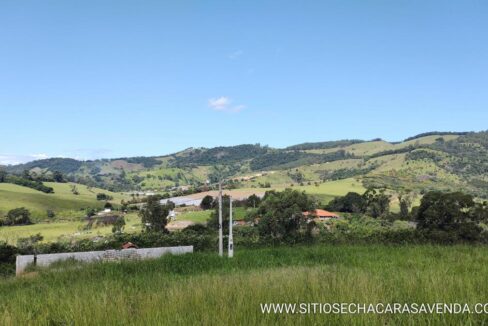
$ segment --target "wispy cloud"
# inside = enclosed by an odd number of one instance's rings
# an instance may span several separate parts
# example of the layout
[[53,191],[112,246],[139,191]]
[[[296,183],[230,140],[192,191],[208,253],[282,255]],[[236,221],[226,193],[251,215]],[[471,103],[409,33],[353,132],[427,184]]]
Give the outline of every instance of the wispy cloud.
[[216,111],[227,112],[234,112],[234,113],[242,111],[245,107],[243,104],[234,105],[232,100],[228,97],[224,96],[222,96],[217,98],[212,98],[208,100],[208,106],[214,110]]
[[4,154],[0,154],[0,165],[13,165],[25,163],[32,161],[49,158],[50,157],[46,154],[42,153],[38,154],[22,155]]
[[68,157],[73,158],[79,160],[91,160],[103,158],[108,158],[109,156],[112,152],[112,150],[105,148],[78,148],[74,149],[68,149],[64,151],[65,155],[60,157]]
[[44,153],[32,154],[0,154],[0,165],[14,165],[26,163],[33,161],[45,159],[50,158],[71,158],[79,160],[92,160],[96,159],[107,158],[111,151],[112,150],[100,148],[79,148],[77,149],[73,149],[67,150],[60,154],[52,155]]
[[234,60],[240,57],[244,54],[244,51],[240,50],[237,50],[228,55],[229,59],[230,59]]

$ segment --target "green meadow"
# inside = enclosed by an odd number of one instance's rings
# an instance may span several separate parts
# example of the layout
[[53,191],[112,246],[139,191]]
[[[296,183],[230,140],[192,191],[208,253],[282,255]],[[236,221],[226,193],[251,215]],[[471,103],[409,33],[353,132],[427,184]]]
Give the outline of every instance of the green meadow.
[[361,181],[351,178],[345,179],[320,183],[317,186],[312,183],[312,185],[298,186],[293,188],[296,189],[302,190],[307,193],[315,196],[324,203],[326,203],[335,197],[339,196],[343,196],[349,192],[357,192],[361,194],[367,190],[363,186]]
[[51,268],[34,272],[20,278],[0,281],[0,325],[52,324],[99,325],[259,325],[269,324],[292,325],[342,324],[359,325],[416,325],[420,324],[439,325],[481,324],[487,323],[487,315],[479,314],[287,314],[262,313],[260,303],[415,303],[419,304],[450,303],[474,304],[488,302],[488,248],[472,246],[397,246],[375,245],[353,246],[339,246],[285,247],[251,250],[237,250],[235,259],[221,258],[212,253],[197,253],[180,256],[166,256],[156,260],[140,262],[102,263],[83,265],[72,262],[65,262]]
[[[203,210],[199,211],[192,211],[183,213],[177,216],[177,221],[189,221],[191,222],[205,224],[211,216],[213,210]],[[233,207],[233,220],[243,220],[246,216],[246,209],[242,207]]]
[[[54,194],[48,194],[29,188],[7,183],[0,183],[0,215],[4,215],[10,210],[15,208],[24,207],[30,210],[34,219],[37,220],[46,218],[47,210],[53,210],[59,219],[70,219],[76,217],[80,217],[84,215],[84,209],[93,207],[102,208],[105,202],[96,200],[97,193],[104,193],[113,197],[112,204],[119,204],[122,199],[129,199],[129,196],[101,189],[88,187],[83,185],[70,183],[58,183],[44,182],[45,185],[54,189]],[[74,194],[72,190],[74,185],[78,194]]]
[[[10,244],[15,245],[18,239],[28,237],[40,233],[43,237],[43,242],[55,242],[59,240],[69,240],[90,238],[94,237],[107,235],[112,233],[112,226],[95,226],[91,229],[87,230],[83,229],[88,223],[84,221],[79,220],[77,221],[63,221],[43,222],[31,225],[17,226],[4,226],[0,227],[0,241],[5,241]],[[126,224],[124,230],[127,233],[139,232],[141,229],[141,221],[137,214],[127,214],[125,217]]]

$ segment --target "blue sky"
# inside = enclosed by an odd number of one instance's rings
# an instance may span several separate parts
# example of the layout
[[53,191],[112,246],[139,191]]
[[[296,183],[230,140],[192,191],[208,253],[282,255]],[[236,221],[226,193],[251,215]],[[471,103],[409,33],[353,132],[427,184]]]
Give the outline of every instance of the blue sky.
[[46,157],[59,156],[87,159],[109,157],[165,154],[192,147],[258,143],[281,147],[302,142],[354,138],[369,139],[380,137],[393,142],[421,132],[436,130],[457,131],[488,129],[488,4],[484,1],[207,1],[48,1],[3,0],[0,4],[0,163],[11,163]]

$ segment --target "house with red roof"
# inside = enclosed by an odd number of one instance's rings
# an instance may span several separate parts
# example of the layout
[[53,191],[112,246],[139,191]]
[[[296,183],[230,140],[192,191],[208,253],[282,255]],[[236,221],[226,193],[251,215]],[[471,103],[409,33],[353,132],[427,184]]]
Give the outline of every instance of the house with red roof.
[[317,219],[321,221],[329,220],[332,219],[336,219],[340,217],[336,214],[322,209],[315,209],[317,210],[306,212],[304,212],[303,215],[312,219]]

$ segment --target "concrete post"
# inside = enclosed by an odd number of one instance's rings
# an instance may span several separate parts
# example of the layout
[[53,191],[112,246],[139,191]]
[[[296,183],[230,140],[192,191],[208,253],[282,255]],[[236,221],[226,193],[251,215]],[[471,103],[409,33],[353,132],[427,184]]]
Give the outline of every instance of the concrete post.
[[223,238],[222,211],[222,182],[223,181],[219,180],[219,227],[218,225],[219,231],[219,256],[223,257]]
[[233,242],[233,213],[232,208],[233,210],[232,203],[232,198],[230,195],[230,203],[229,230],[228,249],[228,257],[231,258],[232,258],[234,253]]

